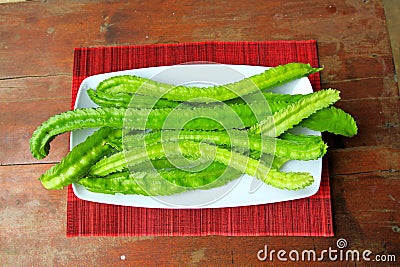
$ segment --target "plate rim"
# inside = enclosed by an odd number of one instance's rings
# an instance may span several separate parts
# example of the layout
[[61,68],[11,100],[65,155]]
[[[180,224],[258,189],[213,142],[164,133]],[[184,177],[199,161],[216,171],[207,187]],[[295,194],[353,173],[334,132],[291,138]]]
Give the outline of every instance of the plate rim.
[[[317,160],[319,171],[319,176],[315,182],[314,190],[302,196],[289,198],[287,199],[276,201],[269,201],[262,203],[251,203],[238,205],[236,204],[219,206],[209,205],[179,206],[172,206],[160,204],[161,202],[157,201],[159,205],[154,205],[150,206],[146,205],[141,205],[138,203],[126,203],[118,201],[111,202],[109,201],[91,197],[92,195],[101,196],[106,196],[107,199],[114,195],[91,192],[80,185],[75,183],[72,184],[73,193],[80,199],[93,202],[134,207],[151,208],[183,209],[214,208],[220,208],[235,207],[274,203],[293,200],[310,197],[316,194],[320,187],[322,176],[322,157]],[[210,65],[218,67],[243,68],[251,68],[260,70],[261,71],[272,67],[263,66],[243,65],[212,63],[203,63],[199,64],[183,64],[163,66],[158,66],[143,68],[131,69],[98,74],[89,76],[82,80],[77,93],[74,105],[74,109],[80,108],[79,103],[87,89],[83,86],[88,83],[88,81],[95,79],[100,79],[104,80],[105,78],[115,76],[133,73],[134,75],[141,76],[140,72],[157,71],[161,72],[164,70],[172,68],[203,67],[209,67]],[[75,131],[70,133],[70,151],[74,144],[74,139]],[[128,196],[137,196],[154,199],[159,197],[144,196],[136,195],[126,195],[118,194],[116,195]],[[309,87],[313,91],[312,86],[307,76],[300,79],[306,79]],[[90,100],[93,107],[98,106]],[[86,196],[81,194],[81,190],[85,192]],[[249,175],[242,175],[239,179]],[[293,191],[278,189],[279,190],[292,192]]]

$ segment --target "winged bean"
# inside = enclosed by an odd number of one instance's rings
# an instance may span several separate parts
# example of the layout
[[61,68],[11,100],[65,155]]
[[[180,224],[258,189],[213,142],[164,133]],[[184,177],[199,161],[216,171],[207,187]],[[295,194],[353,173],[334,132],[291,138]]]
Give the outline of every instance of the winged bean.
[[223,85],[217,85],[209,87],[197,87],[177,85],[162,83],[149,79],[136,76],[131,76],[127,75],[121,76],[114,76],[102,82],[96,89],[102,92],[115,93],[136,93],[145,94],[157,97],[162,97],[169,100],[178,101],[187,101],[204,102],[223,101],[235,98],[255,92],[265,90],[282,84],[298,78],[304,77],[323,69],[321,68],[312,68],[309,64],[297,63],[291,63],[268,69],[262,73],[254,75],[248,78],[244,78],[239,81]]

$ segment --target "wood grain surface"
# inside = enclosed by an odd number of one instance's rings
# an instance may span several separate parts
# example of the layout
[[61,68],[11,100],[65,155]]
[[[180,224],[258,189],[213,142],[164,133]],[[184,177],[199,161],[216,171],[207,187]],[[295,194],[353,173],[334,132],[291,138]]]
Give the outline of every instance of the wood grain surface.
[[[0,202],[0,258],[3,266],[204,266],[234,266],[277,265],[283,262],[260,262],[256,253],[267,245],[272,249],[299,250],[314,249],[318,251],[335,247],[339,237],[347,240],[349,250],[371,250],[374,255],[394,255],[400,263],[400,108],[399,93],[383,4],[379,0],[227,1],[97,1],[56,1],[44,0],[0,4]],[[322,73],[323,88],[333,87],[341,90],[342,99],[337,105],[354,115],[359,125],[359,135],[351,139],[327,135],[330,148],[329,153],[335,237],[329,238],[293,237],[101,237],[65,238],[66,211],[66,190],[56,191],[45,190],[36,178],[68,152],[68,135],[61,135],[53,141],[50,156],[37,162],[29,153],[29,138],[36,126],[52,115],[69,109],[74,47],[85,47],[204,41],[242,41],[299,40],[317,39],[320,64],[326,68]],[[363,266],[373,263],[362,261],[332,261],[325,259],[325,266]],[[302,264],[310,267],[310,262],[289,262],[288,266]],[[382,265],[397,265],[385,261]]]

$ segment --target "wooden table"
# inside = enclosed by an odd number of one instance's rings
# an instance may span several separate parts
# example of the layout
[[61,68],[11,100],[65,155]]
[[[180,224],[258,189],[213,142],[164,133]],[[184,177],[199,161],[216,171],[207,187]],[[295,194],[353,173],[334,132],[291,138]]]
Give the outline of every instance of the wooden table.
[[[362,251],[371,250],[374,255],[382,255],[391,260],[394,254],[400,262],[400,144],[399,96],[385,15],[382,2],[377,0],[229,1],[188,1],[180,4],[176,1],[119,1],[111,2],[91,1],[69,2],[44,0],[15,3],[0,4],[0,106],[1,112],[0,131],[0,258],[3,266],[70,266],[209,265],[255,265],[262,263],[257,258],[257,252],[267,245],[277,250],[322,250],[336,247],[337,238],[347,239],[349,249]],[[354,115],[359,125],[359,134],[356,138],[329,137],[329,154],[335,236],[331,238],[293,237],[100,237],[66,238],[66,190],[47,192],[36,178],[68,152],[68,134],[55,138],[50,156],[39,162],[30,155],[28,141],[33,130],[48,117],[69,109],[73,56],[73,48],[78,47],[165,43],[220,40],[228,41],[299,40],[317,39],[320,62],[325,68],[322,74],[323,88],[334,87],[342,92],[339,106]],[[364,265],[362,258],[359,262],[341,262],[350,265]],[[340,265],[340,262],[327,260],[326,265]]]

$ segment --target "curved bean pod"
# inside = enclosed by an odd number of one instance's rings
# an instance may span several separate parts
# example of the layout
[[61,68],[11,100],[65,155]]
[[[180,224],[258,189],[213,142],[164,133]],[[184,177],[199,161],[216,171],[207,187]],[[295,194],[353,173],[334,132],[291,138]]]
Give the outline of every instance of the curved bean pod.
[[226,166],[218,162],[214,162],[205,170],[198,172],[188,172],[177,169],[153,171],[140,172],[126,171],[114,173],[103,177],[86,177],[77,182],[90,191],[111,194],[119,193],[126,194],[132,194],[158,196],[165,196],[183,192],[189,190],[202,189],[204,190],[218,187],[224,185],[228,182],[238,178],[242,174],[234,169],[230,169],[224,174]]
[[[300,125],[316,131],[324,132],[328,132],[349,137],[356,135],[358,130],[357,125],[353,117],[349,114],[338,108],[332,107],[328,107],[320,110],[301,121]],[[92,100],[97,104],[104,107],[121,107],[126,108],[129,106],[132,96],[128,94],[113,94],[101,93],[97,94],[95,90],[88,90],[88,93]],[[267,102],[272,113],[275,113],[280,110],[285,108],[292,103],[296,102],[310,95],[311,94],[303,95],[299,94],[295,95],[279,94],[268,92],[263,92],[264,97]],[[179,102],[170,101],[161,98],[154,106],[154,108],[175,107],[179,105]],[[225,102],[228,106],[247,103],[242,98],[239,97]],[[152,101],[148,102],[139,100],[135,102],[138,107],[148,107],[156,102]],[[248,109],[247,105],[242,107]],[[143,96],[144,99],[149,96]],[[189,109],[192,106],[188,105]]]
[[113,151],[113,148],[106,143],[111,140],[121,138],[121,130],[105,127],[91,134],[85,141],[75,146],[60,162],[49,169],[39,178],[45,188],[50,189],[61,189],[85,176],[91,166],[97,162],[100,159],[109,154]]
[[[222,148],[203,143],[202,146],[202,155],[210,159],[224,164],[241,172],[255,177],[268,184],[278,188],[294,190],[306,187],[313,182],[313,177],[308,173],[298,172],[288,173],[279,171],[267,165],[261,161],[256,160],[232,151]],[[122,171],[127,164],[138,164],[152,159],[164,157],[164,149],[173,153],[182,153],[183,155],[200,156],[199,148],[199,142],[183,141],[179,143],[180,150],[177,150],[177,142],[158,144],[146,147],[146,150],[140,149],[133,149],[126,152],[120,152],[99,161],[90,170],[90,174],[96,176],[104,176],[114,172]]]
[[181,103],[164,99],[141,95],[137,95],[133,96],[130,94],[111,94],[93,90],[94,89],[88,89],[87,92],[88,95],[93,102],[102,107],[128,108],[134,96],[134,108],[172,108],[177,106]]
[[141,94],[151,95],[157,97],[162,97],[169,100],[178,101],[189,101],[204,102],[225,101],[255,92],[265,90],[299,78],[304,77],[321,70],[321,68],[312,68],[309,64],[297,63],[291,63],[268,69],[262,73],[241,80],[236,82],[223,85],[218,85],[210,87],[195,87],[167,84],[136,76],[130,76],[128,75],[111,77],[99,84],[96,90],[109,93],[137,93],[139,89]]
[[[127,108],[131,105],[133,107],[131,103],[133,95],[128,93],[106,93],[98,90],[88,89],[87,92],[89,96],[93,102],[100,106],[105,107]],[[134,106],[138,108],[148,108],[154,106],[154,108],[175,107],[182,103],[182,102],[173,101],[161,98],[157,100],[154,96],[135,95],[136,99],[135,100]],[[307,96],[307,95],[296,94],[296,95],[281,94],[269,92],[262,92],[263,97],[269,104],[274,106],[277,105],[277,109],[270,108],[276,111],[281,107],[297,101]],[[245,100],[241,97],[237,97],[223,102],[229,106],[236,104],[245,104],[248,99],[247,96]],[[261,96],[256,93],[252,93],[256,99]],[[185,102],[186,104],[190,104],[192,102]]]
[[320,110],[306,118],[299,124],[312,130],[323,132],[329,132],[338,135],[342,135],[347,137],[351,137],[357,135],[358,129],[355,119],[351,115],[340,109],[335,107],[329,107]]
[[86,108],[84,109],[78,109],[69,111],[53,116],[43,123],[34,131],[30,140],[30,149],[33,156],[38,159],[44,158],[48,155],[50,147],[50,141],[56,136],[63,133],[74,130],[86,128],[94,128],[106,126],[117,128],[121,128],[124,114],[125,114],[125,110],[121,110],[113,108],[112,110],[97,108]]
[[[128,127],[133,130],[160,129],[164,128],[164,123],[172,111],[180,113],[174,113],[180,116],[170,116],[170,125],[171,129],[181,129],[180,121],[189,121],[183,128],[192,129],[200,129],[209,130],[229,128],[242,128],[252,126],[257,122],[252,109],[239,104],[230,107],[229,112],[227,112],[228,107],[221,105],[210,105],[187,108],[182,112],[168,108],[150,110],[148,109],[129,109],[107,108],[85,108],[67,111],[50,118],[39,126],[34,132],[30,140],[30,149],[33,156],[38,159],[43,158],[48,155],[50,147],[50,141],[56,136],[65,132],[87,128],[96,128],[106,126],[117,128]],[[211,114],[213,115],[212,120],[207,118]],[[218,122],[226,123],[228,125],[222,125]],[[258,109],[262,110],[262,105]]]
[[123,135],[123,144],[126,151],[134,147],[142,146],[146,143],[146,146],[161,142],[183,141],[183,140],[200,142],[215,143],[216,145],[240,148],[246,150],[250,150],[272,155],[290,160],[314,160],[324,155],[327,149],[327,145],[323,142],[321,137],[317,136],[312,139],[299,139],[296,141],[286,140],[265,136],[261,136],[234,129],[228,132],[224,131],[193,131],[189,130],[175,131],[171,130],[160,132],[154,132],[145,134],[127,135]]
[[325,108],[334,103],[340,99],[339,95],[339,91],[332,89],[326,89],[314,93],[296,102],[292,103],[285,108],[278,111],[271,116],[262,121],[251,128],[251,132],[259,134],[260,133],[264,134],[268,136],[278,136],[283,133],[287,130],[300,123],[304,119],[315,113],[317,111],[321,109]]

